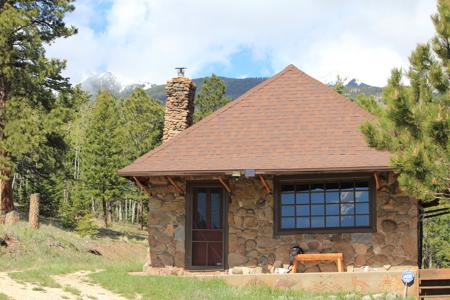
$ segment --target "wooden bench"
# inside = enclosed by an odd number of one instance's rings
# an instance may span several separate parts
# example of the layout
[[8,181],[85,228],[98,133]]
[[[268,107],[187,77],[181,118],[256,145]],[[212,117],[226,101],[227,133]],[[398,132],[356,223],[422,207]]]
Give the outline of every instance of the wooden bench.
[[336,261],[338,272],[343,272],[343,254],[341,253],[315,253],[313,254],[301,254],[294,256],[293,266],[292,271],[293,273],[297,273],[297,263],[299,262],[314,261],[318,261],[331,260]]

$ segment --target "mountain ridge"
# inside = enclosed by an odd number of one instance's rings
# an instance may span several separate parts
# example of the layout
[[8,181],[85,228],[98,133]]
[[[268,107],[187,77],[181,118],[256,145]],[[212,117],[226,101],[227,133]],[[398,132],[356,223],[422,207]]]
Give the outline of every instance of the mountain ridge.
[[[92,76],[80,83],[82,89],[94,96],[101,90],[107,90],[117,98],[125,98],[129,96],[135,88],[143,88],[148,95],[163,102],[166,100],[165,91],[165,84],[155,84],[148,82],[141,82],[126,84],[120,81],[116,75],[110,72],[106,72],[101,74]],[[226,87],[226,96],[233,100],[260,83],[267,79],[267,77],[234,78],[219,76],[224,82]],[[369,85],[354,78],[345,83],[344,95],[354,100],[358,94],[362,93],[380,98],[382,88]],[[199,91],[206,77],[194,78],[193,80],[197,87],[197,91]],[[332,87],[332,83],[327,84]]]

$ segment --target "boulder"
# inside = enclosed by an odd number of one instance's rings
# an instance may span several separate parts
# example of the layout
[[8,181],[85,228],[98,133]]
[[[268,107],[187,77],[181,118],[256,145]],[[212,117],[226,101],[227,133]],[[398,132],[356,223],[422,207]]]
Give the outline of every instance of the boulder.
[[267,266],[268,264],[268,260],[267,256],[260,256],[258,260],[258,266]]
[[366,257],[363,255],[358,255],[355,259],[355,265],[358,266],[364,266],[366,263]]
[[20,218],[19,213],[17,211],[13,210],[5,215],[5,219],[4,223],[7,225],[15,224],[19,222]]
[[308,249],[313,250],[317,250],[319,248],[320,244],[318,241],[311,241],[307,243],[308,247]]
[[161,261],[161,263],[165,266],[174,266],[174,257],[168,253],[166,251],[158,256]]
[[256,241],[252,239],[250,239],[245,241],[245,247],[246,251],[249,251],[255,249],[256,245]]
[[395,221],[387,219],[382,221],[382,228],[383,232],[392,232],[396,231],[397,227],[397,223]]
[[244,227],[246,228],[250,228],[257,227],[258,224],[257,221],[256,217],[252,216],[248,216],[244,218]]
[[228,256],[228,262],[230,266],[238,266],[244,264],[247,260],[245,257],[239,254],[235,253],[230,253]]
[[241,267],[234,267],[230,269],[229,268],[229,273],[234,275],[243,274],[243,268]]
[[368,249],[368,246],[365,244],[354,244],[353,247],[356,253],[356,254],[361,255],[367,254],[366,253]]

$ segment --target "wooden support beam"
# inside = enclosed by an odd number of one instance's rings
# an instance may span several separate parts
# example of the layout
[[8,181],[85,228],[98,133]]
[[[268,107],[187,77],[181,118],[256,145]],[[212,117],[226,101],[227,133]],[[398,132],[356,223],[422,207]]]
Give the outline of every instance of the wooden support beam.
[[165,177],[170,183],[177,191],[180,195],[184,195],[184,191],[180,188],[174,180],[168,176],[165,176]]
[[381,185],[378,173],[375,172],[374,175],[375,182],[376,188],[376,190],[379,190],[381,187]]
[[145,192],[150,198],[152,195],[150,189],[146,186],[141,183],[137,178],[133,176],[133,178],[136,183],[143,192]]
[[218,177],[218,179],[222,185],[228,193],[231,193],[231,189],[228,185],[224,180],[222,177]]
[[262,175],[259,175],[260,180],[263,185],[265,189],[268,194],[271,194],[272,192],[269,186]]

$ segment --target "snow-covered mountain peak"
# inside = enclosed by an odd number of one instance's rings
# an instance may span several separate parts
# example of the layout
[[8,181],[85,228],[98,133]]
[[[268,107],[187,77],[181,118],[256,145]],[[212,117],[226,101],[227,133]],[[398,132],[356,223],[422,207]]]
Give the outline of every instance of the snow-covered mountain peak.
[[88,92],[93,96],[97,94],[99,90],[104,90],[108,91],[112,94],[117,97],[121,97],[124,93],[129,94],[133,90],[138,87],[145,89],[151,88],[154,84],[147,82],[131,82],[127,80],[121,78],[115,74],[109,71],[106,72],[92,75],[85,80],[81,82],[82,89]]

